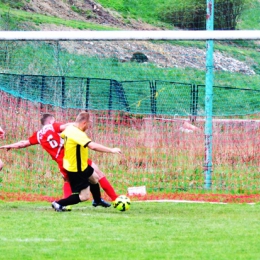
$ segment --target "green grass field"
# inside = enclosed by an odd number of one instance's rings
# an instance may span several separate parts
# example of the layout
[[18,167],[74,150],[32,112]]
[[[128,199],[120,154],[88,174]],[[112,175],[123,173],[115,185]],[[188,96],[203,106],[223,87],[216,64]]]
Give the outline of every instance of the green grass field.
[[165,202],[161,203],[155,202],[133,202],[128,212],[120,212],[113,208],[93,208],[89,202],[74,206],[72,212],[65,212],[59,213],[52,210],[49,203],[0,202],[0,259],[29,259],[78,259],[107,259],[119,260],[128,259],[164,259],[249,259],[260,259],[259,242],[260,238],[259,225],[259,204],[194,204]]
[[[51,207],[49,202],[4,202],[0,200],[0,260],[39,260],[43,259],[108,260],[168,260],[176,259],[249,260],[260,259],[259,204],[227,204],[155,202],[139,202],[133,201],[130,210],[126,212],[120,212],[115,209],[93,208],[89,202],[74,206],[72,212],[56,213]],[[2,69],[9,72],[31,74],[58,75],[59,68],[68,69],[65,76],[112,78],[117,80],[158,79],[203,84],[205,79],[205,71],[191,68],[168,67],[162,68],[152,64],[122,63],[112,57],[104,59],[71,53],[61,49],[58,63],[55,46],[43,44],[14,45],[4,43],[1,50],[8,50],[12,55],[7,64],[2,58]],[[0,175],[0,187],[15,192],[23,191],[30,192],[34,189],[44,195],[56,195],[61,193],[61,180],[54,165],[49,165],[39,156],[36,161],[41,163],[43,177],[36,173],[37,163],[28,171],[33,155],[37,153],[32,149],[24,157],[20,156],[18,150],[13,158],[8,154],[2,159],[15,168],[5,168]],[[258,89],[260,57],[257,43],[247,42],[226,43],[216,42],[215,50],[249,64],[257,74],[249,76],[242,73],[232,73],[221,71],[216,71],[215,84],[219,85]],[[12,9],[0,3],[1,26],[7,20],[9,30],[15,30],[20,23],[28,22],[36,25],[45,24],[55,24],[83,30],[115,30],[116,28],[73,20],[64,20],[46,15],[34,14]],[[257,182],[259,173],[253,162],[239,164],[240,154],[238,148],[235,153],[230,153],[223,159],[223,151],[218,157],[226,162],[230,158],[236,163],[226,166],[220,159],[215,170],[217,177],[236,183],[243,180],[242,188],[238,191],[235,185],[235,193],[244,193],[253,179],[256,190],[260,186]],[[117,180],[114,172],[119,173],[121,180],[115,183],[117,191],[123,191],[127,186],[148,184],[145,173],[141,166],[147,167],[141,156],[147,158],[146,154],[142,152],[126,155],[126,165],[120,164],[124,171],[108,163],[109,159],[101,159],[103,165],[110,165],[108,169],[103,167],[109,178]],[[135,18],[159,26],[168,26],[161,23],[154,11],[167,1],[149,0],[140,1],[128,0],[99,0],[105,7],[119,11],[125,20]],[[184,190],[190,188],[189,184],[193,181],[200,183],[198,179],[200,171],[201,154],[189,156],[185,153],[176,155],[174,160],[165,158],[165,162],[173,162],[170,169],[182,169],[176,173],[178,186]],[[238,29],[259,29],[259,1],[253,0],[250,8],[243,13],[238,25]],[[157,161],[149,160],[150,164],[154,163],[154,171],[148,175],[157,185],[159,178],[165,186],[166,192],[175,192],[167,178],[174,178],[174,175],[161,174]],[[183,41],[170,42],[179,46],[205,49],[205,42]],[[12,129],[13,118],[10,118],[7,130]],[[3,113],[5,119],[14,114]],[[50,181],[54,182],[56,186],[49,186]],[[136,157],[140,159],[138,169]],[[16,173],[18,163],[20,172]],[[233,99],[226,103],[235,103]],[[19,132],[15,139],[20,139]],[[130,174],[133,167],[135,174]],[[252,95],[252,100],[258,98]],[[240,96],[239,102],[244,102]],[[222,182],[225,189],[226,182]],[[151,153],[151,158],[156,157]]]

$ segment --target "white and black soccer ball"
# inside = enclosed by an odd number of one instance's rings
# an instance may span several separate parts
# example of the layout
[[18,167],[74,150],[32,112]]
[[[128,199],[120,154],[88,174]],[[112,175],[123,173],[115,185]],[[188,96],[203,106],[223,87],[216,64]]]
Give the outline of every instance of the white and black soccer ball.
[[126,196],[125,195],[121,195],[119,196],[118,196],[114,202],[114,208],[115,208],[120,211],[125,211],[129,209],[131,204],[131,203],[130,199]]

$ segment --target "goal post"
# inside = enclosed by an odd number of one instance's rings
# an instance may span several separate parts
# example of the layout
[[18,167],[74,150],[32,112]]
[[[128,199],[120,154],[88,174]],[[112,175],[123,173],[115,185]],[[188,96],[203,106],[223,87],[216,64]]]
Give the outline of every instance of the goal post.
[[136,31],[131,31],[1,31],[0,37],[0,41],[69,41],[101,41],[99,40],[112,41],[141,40],[145,41],[150,40],[218,40],[260,40],[260,30],[244,30],[240,31],[230,30],[221,30],[207,31],[203,30],[193,31],[176,31],[172,30],[154,31]]

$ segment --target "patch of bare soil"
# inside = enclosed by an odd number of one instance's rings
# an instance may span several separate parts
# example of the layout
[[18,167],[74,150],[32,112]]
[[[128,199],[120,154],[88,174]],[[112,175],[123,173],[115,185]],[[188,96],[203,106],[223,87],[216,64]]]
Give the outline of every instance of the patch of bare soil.
[[30,12],[42,14],[49,15],[61,18],[65,20],[76,20],[95,23],[100,24],[105,26],[109,26],[117,28],[127,29],[146,30],[158,30],[158,28],[148,24],[138,21],[131,20],[126,23],[122,17],[116,12],[104,8],[100,5],[91,0],[69,0],[65,1],[47,0],[32,0],[24,6],[24,10]]

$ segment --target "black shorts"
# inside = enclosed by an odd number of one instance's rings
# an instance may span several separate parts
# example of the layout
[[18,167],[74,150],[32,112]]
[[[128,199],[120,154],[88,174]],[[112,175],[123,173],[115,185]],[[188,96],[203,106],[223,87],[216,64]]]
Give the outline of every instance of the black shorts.
[[82,190],[86,188],[90,185],[89,181],[89,177],[93,174],[94,170],[89,164],[88,166],[84,171],[80,172],[71,172],[67,171],[68,176],[71,187],[73,193],[78,193]]

